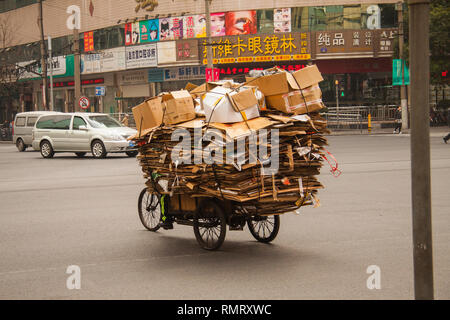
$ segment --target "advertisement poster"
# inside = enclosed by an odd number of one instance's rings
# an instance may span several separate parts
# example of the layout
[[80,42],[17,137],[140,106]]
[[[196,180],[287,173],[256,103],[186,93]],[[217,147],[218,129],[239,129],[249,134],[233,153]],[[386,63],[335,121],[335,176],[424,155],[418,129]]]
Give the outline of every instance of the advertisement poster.
[[182,39],[183,37],[183,22],[184,18],[182,17],[174,17],[172,18],[165,18],[159,19],[160,35],[160,40],[175,40]]
[[291,9],[289,8],[283,8],[279,9],[274,9],[274,32],[276,33],[287,32],[291,32]]
[[156,44],[145,44],[147,45],[134,46],[130,47],[126,47],[126,69],[138,68],[153,67],[157,66],[157,53]]
[[224,36],[226,35],[225,24],[225,14],[226,13],[223,12],[219,13],[212,13],[211,16],[211,36]]
[[206,19],[204,14],[199,14],[201,15],[195,15],[184,17],[184,37],[188,39],[193,38],[197,38],[206,37]]
[[225,17],[226,25],[225,23],[226,31],[226,35],[256,34],[257,30],[257,21],[256,10],[251,10],[249,11],[226,12]]
[[125,45],[131,45],[140,43],[140,22],[136,22],[134,23],[129,23],[125,25]]
[[159,19],[150,19],[152,20],[141,21],[139,22],[140,36],[140,43],[147,43],[157,41],[159,40]]

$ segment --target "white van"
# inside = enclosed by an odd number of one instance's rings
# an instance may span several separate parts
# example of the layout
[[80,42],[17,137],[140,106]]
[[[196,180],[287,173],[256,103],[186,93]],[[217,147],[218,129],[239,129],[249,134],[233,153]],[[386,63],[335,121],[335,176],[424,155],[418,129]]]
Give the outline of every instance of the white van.
[[13,141],[20,152],[26,151],[26,148],[32,145],[32,131],[37,120],[39,116],[44,115],[53,114],[57,114],[60,112],[46,111],[33,111],[29,112],[24,112],[16,114],[14,122],[13,133]]
[[113,118],[106,114],[96,113],[78,112],[76,113],[64,113],[49,115],[43,115],[39,117],[33,130],[33,140],[32,145],[35,150],[41,150],[41,155],[45,158],[52,158],[56,152],[71,152],[75,153],[77,157],[83,157],[87,152],[91,152],[95,158],[104,158],[110,152],[116,153],[121,152],[126,153],[129,157],[134,157],[138,154],[137,147],[131,142],[126,139],[138,132],[134,129],[124,126]]

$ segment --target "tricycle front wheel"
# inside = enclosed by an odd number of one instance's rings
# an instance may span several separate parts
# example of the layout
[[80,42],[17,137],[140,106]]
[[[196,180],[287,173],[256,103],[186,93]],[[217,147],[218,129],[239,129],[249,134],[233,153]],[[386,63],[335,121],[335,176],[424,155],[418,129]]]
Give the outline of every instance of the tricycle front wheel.
[[201,202],[198,209],[194,215],[193,228],[197,241],[202,248],[208,250],[216,250],[223,244],[226,234],[226,219],[225,214],[221,207],[214,201],[209,199]]
[[149,193],[145,187],[141,192],[139,196],[138,203],[138,211],[140,219],[142,223],[145,228],[151,231],[157,231],[160,227],[161,211],[160,198],[157,194],[153,193]]
[[270,216],[253,216],[247,221],[249,229],[254,238],[259,241],[264,243],[268,243],[274,240],[278,233],[280,225],[280,219],[279,215],[272,215]]

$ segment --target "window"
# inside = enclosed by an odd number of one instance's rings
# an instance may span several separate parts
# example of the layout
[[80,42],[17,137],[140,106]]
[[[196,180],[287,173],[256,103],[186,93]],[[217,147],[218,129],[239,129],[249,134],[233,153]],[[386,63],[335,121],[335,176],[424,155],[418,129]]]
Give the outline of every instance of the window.
[[104,115],[100,116],[90,116],[89,115],[88,120],[91,126],[95,128],[108,128],[121,127],[122,125],[114,119],[107,115],[103,116]]
[[25,119],[27,118],[23,117],[17,117],[15,124],[16,127],[24,127],[25,125]]
[[73,130],[79,130],[79,126],[86,126],[86,123],[81,117],[75,116],[73,120]]
[[[114,26],[115,27],[110,27],[97,30],[94,30],[94,50],[101,50],[118,47],[124,45],[124,40],[123,36],[124,32],[124,27]],[[83,42],[84,45],[84,41]]]
[[44,129],[53,129],[68,130],[70,127],[71,116],[63,115],[58,115],[56,116],[49,116],[41,117],[37,123],[35,128]]
[[306,7],[297,7],[291,9],[291,14],[292,32],[296,31],[298,32],[303,31],[307,31],[308,29],[308,8]]
[[38,117],[28,117],[27,122],[27,126],[29,127],[33,127],[35,125],[37,118]]
[[273,9],[271,10],[257,10],[257,14],[258,32],[261,33],[273,33],[274,31],[274,26],[273,15],[274,11]]

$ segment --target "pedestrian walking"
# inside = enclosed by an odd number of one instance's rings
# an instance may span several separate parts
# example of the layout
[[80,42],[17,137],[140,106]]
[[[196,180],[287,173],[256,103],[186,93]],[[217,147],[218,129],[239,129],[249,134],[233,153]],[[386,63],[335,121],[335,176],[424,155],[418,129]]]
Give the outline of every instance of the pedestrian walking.
[[124,126],[128,127],[129,123],[129,119],[128,114],[125,114],[125,115],[121,122]]
[[398,131],[399,134],[403,133],[401,132],[402,126],[402,107],[400,106],[396,109],[395,116],[395,125],[393,133],[395,134]]
[[447,135],[443,137],[444,142],[447,144],[447,141],[450,140],[450,133],[447,134]]

